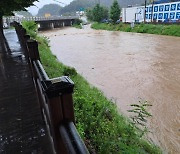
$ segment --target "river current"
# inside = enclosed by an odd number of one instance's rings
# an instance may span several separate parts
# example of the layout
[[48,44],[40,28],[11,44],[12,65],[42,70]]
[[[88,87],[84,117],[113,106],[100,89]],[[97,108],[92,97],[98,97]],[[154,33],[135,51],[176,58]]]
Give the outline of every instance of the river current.
[[88,26],[84,26],[84,28],[80,30],[80,29],[71,28],[57,29],[40,33],[50,38],[50,43],[52,51],[58,58],[63,63],[74,68],[93,85],[100,89],[107,97],[116,103],[120,111],[127,116],[129,116],[128,109],[130,109],[130,104],[137,104],[141,100],[147,100],[152,106],[148,110],[153,116],[149,118],[148,125],[151,133],[147,136],[156,144],[162,147],[164,153],[170,153],[175,154],[180,153],[180,38],[178,37],[164,36],[147,34],[143,34],[120,32],[114,32],[99,30],[93,30]]

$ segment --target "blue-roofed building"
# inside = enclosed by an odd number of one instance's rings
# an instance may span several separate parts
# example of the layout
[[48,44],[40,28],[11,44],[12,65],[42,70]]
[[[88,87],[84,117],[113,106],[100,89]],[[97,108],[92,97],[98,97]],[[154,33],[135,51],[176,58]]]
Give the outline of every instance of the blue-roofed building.
[[180,1],[180,0],[157,0],[159,1],[155,1],[154,4],[169,3],[170,2],[176,2]]
[[150,4],[145,6],[139,6],[128,8],[123,8],[122,11],[122,21],[125,22],[145,22],[143,21],[150,22],[169,22],[173,23],[176,22],[180,22],[180,0],[154,0],[154,5]]

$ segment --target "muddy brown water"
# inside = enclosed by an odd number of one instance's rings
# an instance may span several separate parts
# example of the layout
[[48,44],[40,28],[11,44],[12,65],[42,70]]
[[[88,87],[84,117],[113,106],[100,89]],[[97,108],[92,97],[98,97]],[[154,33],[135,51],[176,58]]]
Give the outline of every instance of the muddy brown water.
[[163,36],[147,34],[143,34],[119,32],[113,32],[98,30],[91,30],[88,25],[81,30],[73,28],[67,28],[45,32],[43,32],[44,35],[50,38],[51,49],[55,55],[57,55],[58,59],[65,64],[76,68],[77,71],[81,74],[93,85],[102,90],[107,97],[115,102],[122,113],[129,116],[127,110],[130,109],[129,104],[138,103],[139,100],[148,100],[152,105],[149,110],[153,116],[153,117],[149,119],[149,128],[152,133],[149,134],[150,139],[163,148],[164,153],[171,153],[175,154],[180,153],[180,37]]

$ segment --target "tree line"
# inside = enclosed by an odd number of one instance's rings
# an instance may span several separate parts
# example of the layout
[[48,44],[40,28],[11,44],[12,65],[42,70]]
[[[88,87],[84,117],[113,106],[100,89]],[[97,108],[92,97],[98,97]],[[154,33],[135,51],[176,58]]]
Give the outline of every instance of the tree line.
[[103,20],[106,20],[110,18],[114,24],[115,23],[116,23],[117,20],[119,20],[121,11],[119,4],[117,0],[114,0],[114,1],[111,7],[110,6],[110,10],[106,7],[99,5],[101,4],[96,4],[95,7],[94,7],[91,9],[87,9],[86,14],[86,15],[88,19],[89,20],[93,21],[100,22]]

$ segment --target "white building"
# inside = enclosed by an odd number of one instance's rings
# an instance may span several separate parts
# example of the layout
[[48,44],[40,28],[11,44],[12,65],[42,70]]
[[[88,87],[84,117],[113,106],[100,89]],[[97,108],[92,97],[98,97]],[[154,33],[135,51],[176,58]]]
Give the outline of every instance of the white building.
[[166,21],[179,22],[180,20],[180,2],[174,2],[170,3],[166,3],[158,4],[154,4],[154,5],[152,9],[152,5],[147,5],[146,10],[146,15],[145,12],[144,6],[143,6],[127,8],[123,8],[122,11],[122,21],[125,22],[131,23],[132,22],[143,22],[144,20],[144,14],[145,16],[146,22],[150,22],[151,20],[151,19],[155,21],[166,22]]

